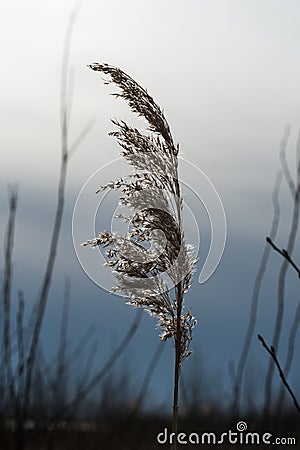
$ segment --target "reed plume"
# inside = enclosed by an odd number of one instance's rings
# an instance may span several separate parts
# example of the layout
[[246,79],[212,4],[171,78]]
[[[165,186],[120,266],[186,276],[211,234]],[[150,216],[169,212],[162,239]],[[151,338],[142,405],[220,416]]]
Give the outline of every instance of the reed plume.
[[[89,67],[106,75],[105,84],[114,83],[120,90],[112,95],[124,99],[133,112],[146,120],[148,127],[144,132],[128,125],[125,121],[111,120],[117,129],[109,134],[114,136],[121,147],[121,155],[134,170],[126,176],[100,187],[97,192],[109,189],[120,190],[119,204],[131,213],[125,216],[119,213],[118,217],[128,223],[128,232],[124,235],[104,230],[96,237],[81,244],[105,248],[107,259],[106,265],[111,268],[117,283],[111,290],[129,299],[128,304],[142,308],[157,318],[162,340],[173,339],[175,351],[174,392],[173,407],[173,432],[177,433],[178,413],[178,384],[182,363],[191,354],[190,345],[192,338],[192,331],[197,322],[190,310],[184,311],[184,296],[190,287],[192,274],[195,268],[196,260],[193,255],[193,247],[186,243],[183,228],[183,203],[178,176],[178,160],[179,146],[175,144],[167,121],[162,110],[144,88],[128,75],[118,68],[105,64],[92,63]],[[172,448],[176,448],[176,442]]]

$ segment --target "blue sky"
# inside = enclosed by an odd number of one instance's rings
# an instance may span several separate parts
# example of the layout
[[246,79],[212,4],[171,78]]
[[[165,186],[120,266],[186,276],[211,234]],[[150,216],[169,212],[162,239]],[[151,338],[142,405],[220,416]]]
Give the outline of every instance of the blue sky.
[[[95,123],[89,135],[71,159],[69,167],[66,208],[53,286],[50,295],[44,331],[45,343],[50,353],[55,346],[64,276],[71,276],[72,299],[70,340],[76,342],[92,322],[96,325],[103,360],[126,331],[135,313],[119,298],[110,296],[91,282],[78,263],[72,243],[71,228],[72,213],[78,193],[91,174],[118,156],[117,144],[106,135],[113,127],[109,119],[116,117],[140,125],[125,105],[109,96],[111,89],[104,86],[99,75],[85,67],[93,61],[106,62],[120,67],[145,86],[163,108],[183,157],[200,168],[214,184],[222,199],[228,224],[228,239],[221,264],[211,279],[203,285],[197,284],[197,276],[187,300],[199,320],[193,343],[196,353],[201,354],[208,373],[218,373],[228,390],[228,360],[237,361],[246,329],[252,289],[265,238],[269,231],[272,214],[272,188],[279,165],[278,147],[286,125],[290,123],[292,130],[288,151],[288,159],[294,171],[296,137],[300,115],[300,96],[299,29],[300,5],[298,1],[218,0],[158,1],[146,2],[134,0],[105,2],[91,0],[82,2],[72,39],[71,60],[73,79],[73,104],[71,134],[74,140],[91,117]],[[0,24],[2,61],[0,93],[1,101],[0,231],[2,238],[7,214],[6,185],[18,182],[20,194],[14,259],[15,289],[24,288],[28,308],[36,296],[49,242],[54,208],[60,149],[59,126],[59,102],[61,59],[64,36],[73,1],[2,1]],[[280,258],[274,254],[263,289],[257,330],[270,339],[274,320],[276,284]],[[143,372],[158,340],[153,320],[144,316],[141,330],[130,351],[136,357],[133,366],[137,374]],[[172,382],[163,375],[173,367],[170,345],[164,353],[153,382],[153,393],[167,396]],[[289,283],[282,349],[282,355],[293,312],[298,301],[296,278],[292,272],[288,277]],[[278,238],[279,245],[285,246],[291,211],[291,198],[284,186],[281,194],[282,218]],[[267,357],[258,344],[254,342],[248,369],[263,373]],[[291,380],[300,372],[295,367]]]

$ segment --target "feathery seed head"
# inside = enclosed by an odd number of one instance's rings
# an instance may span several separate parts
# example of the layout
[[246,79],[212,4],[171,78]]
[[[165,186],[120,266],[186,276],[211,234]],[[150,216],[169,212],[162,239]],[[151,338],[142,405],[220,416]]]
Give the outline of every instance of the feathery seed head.
[[[112,94],[125,100],[133,112],[142,117],[148,122],[148,132],[143,132],[127,125],[124,121],[112,120],[117,129],[109,134],[115,138],[122,149],[121,154],[135,172],[101,187],[96,192],[111,189],[120,191],[119,204],[132,211],[131,215],[117,215],[121,219],[128,223],[128,233],[124,236],[106,231],[101,232],[97,237],[89,240],[81,245],[101,246],[106,248],[107,261],[106,265],[111,268],[117,282],[112,291],[120,293],[129,299],[128,303],[136,307],[142,307],[158,319],[158,327],[161,331],[161,339],[176,338],[180,326],[181,351],[180,364],[190,353],[189,347],[192,337],[192,329],[197,323],[190,311],[181,314],[180,324],[177,323],[178,307],[182,311],[183,296],[188,291],[196,262],[192,255],[192,247],[186,244],[182,227],[182,213],[183,205],[178,178],[178,158],[179,146],[174,144],[171,132],[162,110],[144,88],[123,71],[107,64],[92,63],[89,67],[106,75],[105,84],[113,83],[119,88],[119,92]],[[171,298],[172,286],[178,294],[174,302]]]

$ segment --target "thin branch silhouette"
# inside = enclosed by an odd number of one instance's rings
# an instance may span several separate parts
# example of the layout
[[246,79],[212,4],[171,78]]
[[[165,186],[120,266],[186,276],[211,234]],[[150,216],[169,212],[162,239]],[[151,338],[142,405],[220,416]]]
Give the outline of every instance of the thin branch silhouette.
[[137,310],[134,320],[130,328],[126,334],[124,338],[115,350],[109,359],[103,367],[86,385],[82,390],[78,392],[74,399],[72,400],[65,406],[64,411],[68,411],[73,408],[87,396],[95,386],[99,383],[112,367],[128,345],[138,328],[142,317],[142,310]]
[[3,290],[2,294],[3,298],[3,315],[4,319],[3,328],[3,361],[2,361],[5,378],[5,382],[8,389],[4,390],[4,395],[8,392],[10,401],[11,401],[15,408],[17,408],[17,401],[14,383],[12,360],[11,335],[11,299],[12,281],[13,273],[12,260],[14,241],[15,224],[18,198],[18,193],[16,188],[10,187],[8,196],[9,204],[9,214],[6,232],[4,248],[5,262],[4,275]]
[[72,144],[70,144],[69,151],[68,150],[69,159],[71,158],[83,141],[87,135],[88,135],[92,128],[95,122],[95,120],[94,119],[90,119],[80,133],[76,138]]
[[[247,331],[239,361],[237,366],[236,373],[234,380],[233,401],[232,409],[234,414],[238,414],[239,407],[244,375],[244,371],[255,329],[256,324],[260,290],[262,285],[263,278],[266,270],[270,254],[270,249],[268,245],[265,245],[256,277],[252,295],[250,314]],[[278,173],[275,180],[272,197],[273,207],[273,216],[270,234],[274,239],[277,233],[280,217],[280,212],[279,195],[282,178],[282,173]],[[287,140],[285,135],[280,143],[280,149],[287,145]]]
[[291,127],[292,126],[288,125],[285,130],[284,136],[282,141],[282,145],[280,149],[279,155],[282,169],[283,173],[290,190],[292,196],[294,196],[296,188],[295,183],[291,174],[291,172],[288,165],[286,155],[286,149],[290,135],[291,131]]
[[[288,377],[292,364],[294,357],[295,346],[296,338],[300,323],[300,301],[297,307],[292,325],[290,331],[288,342],[288,350],[284,367],[284,373],[286,377]],[[279,394],[277,404],[277,409],[279,415],[282,409],[284,397],[284,391],[283,386]]]
[[150,362],[139,393],[135,402],[135,404],[131,414],[132,416],[136,415],[140,408],[144,399],[152,377],[155,369],[163,352],[165,348],[165,347],[162,343],[160,341],[156,349]]
[[18,398],[21,398],[23,394],[24,384],[24,366],[25,358],[24,335],[24,312],[25,306],[24,295],[22,291],[18,291],[18,302],[17,325],[17,334],[18,356],[17,376],[16,378],[18,381]]
[[67,27],[63,52],[61,79],[61,95],[60,99],[61,113],[61,159],[60,172],[58,186],[56,210],[49,251],[45,272],[37,300],[35,310],[34,325],[26,365],[26,370],[24,400],[23,407],[24,411],[29,408],[33,369],[35,361],[40,335],[50,288],[56,256],[62,221],[65,202],[65,192],[69,154],[69,129],[68,92],[69,60],[70,56],[71,40],[80,2],[78,2],[71,16]]
[[257,335],[259,340],[270,355],[272,359],[278,370],[280,377],[281,378],[283,383],[293,400],[296,409],[300,414],[300,406],[298,402],[294,393],[288,383],[281,367],[276,354],[275,348],[272,346],[269,347],[261,335]]
[[273,240],[269,237],[266,238],[267,243],[271,245],[272,248],[286,259],[295,270],[297,272],[299,279],[300,277],[300,270],[299,266],[295,263],[286,249],[281,249],[274,244]]
[[[272,346],[277,349],[279,346],[281,335],[285,304],[285,298],[286,276],[290,264],[285,258],[282,263],[278,278],[277,299],[277,308],[272,340]],[[292,218],[288,237],[287,250],[288,254],[291,255],[294,248],[299,224],[300,198],[299,199],[300,193],[299,189],[300,187],[300,162],[298,159],[300,152],[300,131],[298,135],[296,150],[297,158],[296,191],[292,193],[293,201],[293,207]],[[268,368],[265,380],[265,398],[264,407],[265,411],[269,411],[270,407],[272,390],[272,383],[274,371],[274,363],[271,358]],[[290,180],[286,179],[287,183]]]

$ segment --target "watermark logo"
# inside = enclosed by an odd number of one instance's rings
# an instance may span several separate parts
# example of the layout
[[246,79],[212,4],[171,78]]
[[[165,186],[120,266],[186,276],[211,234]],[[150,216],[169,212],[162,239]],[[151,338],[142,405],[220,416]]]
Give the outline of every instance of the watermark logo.
[[178,444],[187,445],[185,444],[198,445],[266,445],[278,445],[283,446],[292,445],[296,445],[296,437],[274,437],[272,433],[268,432],[262,433],[247,431],[247,423],[243,421],[239,421],[236,426],[236,430],[230,430],[219,434],[214,432],[201,432],[203,433],[192,432],[188,434],[183,432],[177,434],[173,433],[169,433],[167,427],[157,435],[157,442],[162,445],[172,445],[176,440]]
[[[224,209],[219,195],[215,187],[205,174],[193,164],[182,158],[178,158],[179,167],[181,198],[176,198],[175,192],[170,202],[166,197],[166,192],[162,187],[160,192],[151,185],[151,177],[149,177],[149,186],[143,185],[142,189],[138,189],[138,179],[136,179],[137,187],[132,196],[130,214],[134,213],[137,218],[142,217],[143,211],[150,212],[157,224],[156,229],[152,230],[148,237],[149,248],[144,248],[139,252],[136,246],[128,245],[123,245],[123,256],[138,264],[149,264],[165,252],[171,237],[166,235],[172,224],[172,208],[176,210],[176,202],[183,202],[183,227],[185,231],[185,242],[192,244],[191,251],[194,259],[200,259],[200,273],[198,279],[199,283],[205,283],[212,275],[218,266],[224,251],[226,239],[226,219]],[[128,208],[121,205],[118,197],[122,189],[117,192],[112,188],[95,194],[99,186],[107,184],[113,179],[122,179],[125,169],[124,161],[120,158],[100,168],[92,174],[82,188],[77,198],[73,213],[72,226],[73,242],[77,257],[84,271],[99,286],[109,292],[115,283],[113,273],[103,266],[109,262],[104,249],[99,246],[93,251],[89,251],[81,246],[82,242],[97,236],[99,232],[105,230],[120,236],[130,235],[130,225],[126,218],[129,214]],[[189,272],[189,267],[181,263],[184,259],[184,247],[178,238],[179,245],[173,253],[174,264],[176,268],[177,278],[176,282],[180,281]],[[210,230],[210,239],[209,248],[206,255],[201,254],[201,216],[199,211],[205,212],[208,219]],[[175,282],[162,271],[157,275],[159,284],[162,280],[168,289],[172,288]],[[137,284],[137,289],[147,289],[148,280],[140,279]]]
[[246,422],[242,421],[241,421],[239,422],[238,422],[236,427],[238,431],[242,432],[247,430],[247,426]]

